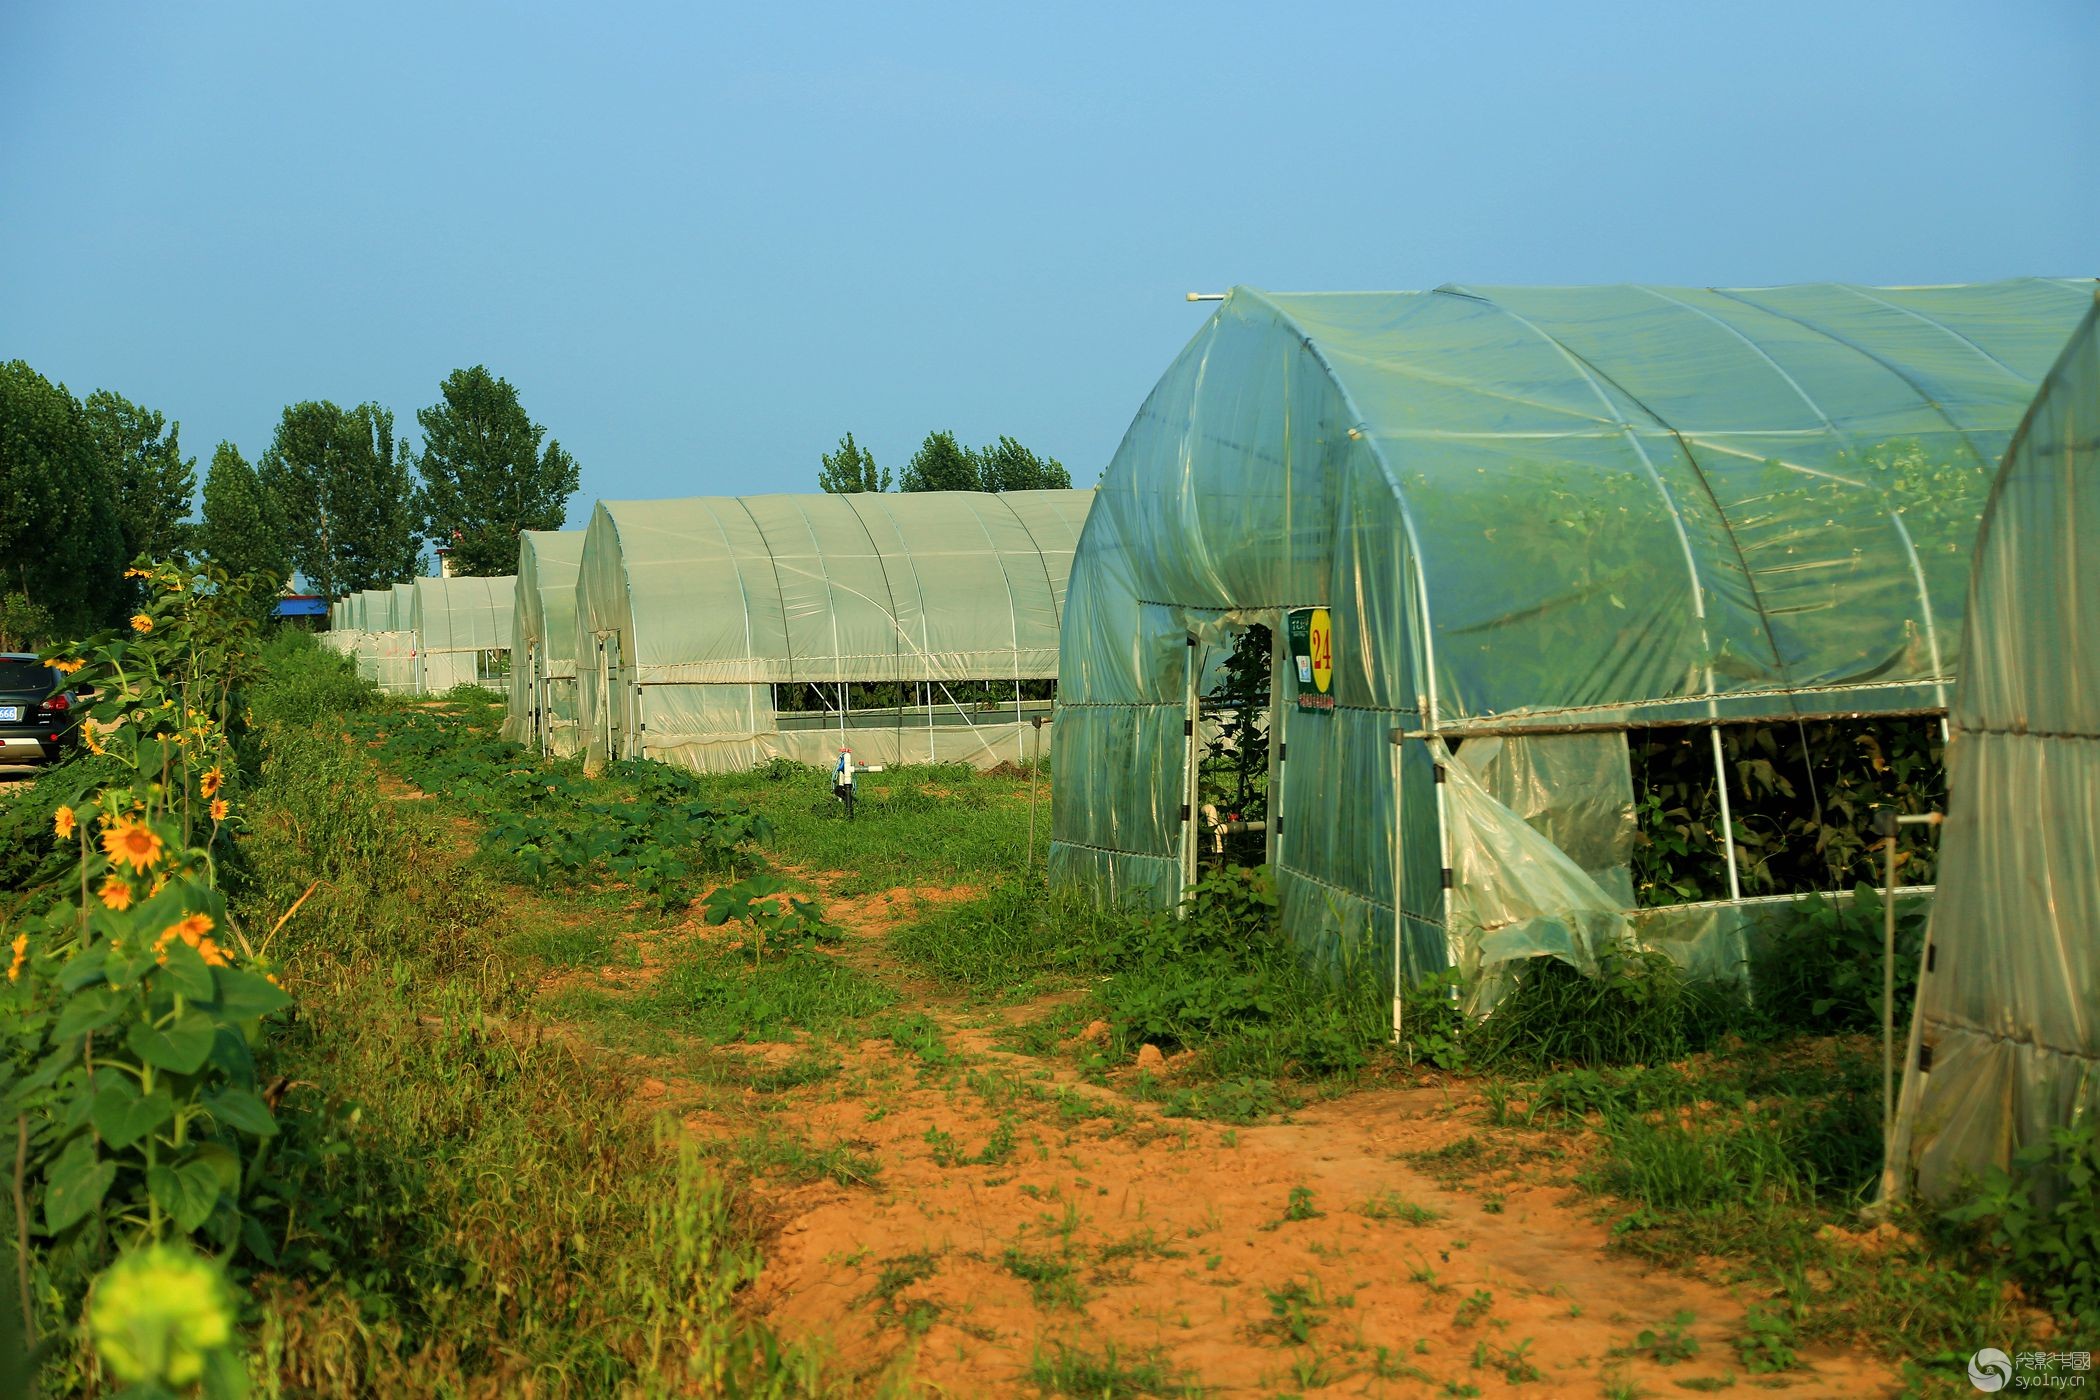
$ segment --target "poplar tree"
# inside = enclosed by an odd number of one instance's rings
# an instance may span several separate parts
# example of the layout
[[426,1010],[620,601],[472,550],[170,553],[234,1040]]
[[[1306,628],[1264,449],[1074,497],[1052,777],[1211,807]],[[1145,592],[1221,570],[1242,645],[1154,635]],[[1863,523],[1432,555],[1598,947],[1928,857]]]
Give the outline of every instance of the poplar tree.
[[331,598],[407,580],[415,575],[420,554],[414,485],[406,456],[394,440],[392,412],[370,402],[347,410],[325,400],[287,406],[258,468],[270,518],[282,529],[286,557],[313,590]]
[[822,491],[833,493],[879,492],[889,490],[892,484],[891,475],[887,469],[878,469],[872,453],[857,444],[849,431],[841,440],[837,452],[822,454],[818,483]]
[[214,563],[231,574],[264,574],[282,583],[291,574],[284,537],[275,523],[258,474],[231,442],[221,442],[215,450],[203,487],[202,522],[198,529],[198,544]]
[[492,577],[516,572],[518,558],[517,535],[522,530],[560,530],[566,521],[568,497],[579,488],[579,465],[541,425],[530,420],[512,385],[480,365],[453,371],[441,384],[441,401],[416,413],[425,441],[416,463],[424,485],[416,503],[425,533],[434,543],[449,545],[455,573]]
[[933,491],[971,491],[981,489],[978,465],[974,455],[959,445],[952,431],[931,432],[902,470],[899,483],[901,490],[908,492]]
[[115,621],[123,613],[125,553],[114,488],[83,407],[62,384],[53,384],[25,362],[0,362],[0,603],[14,630],[29,631],[28,619],[58,635],[79,635]]
[[187,522],[197,484],[195,459],[182,457],[179,441],[179,423],[169,424],[162,413],[133,403],[114,391],[98,390],[88,395],[83,406],[85,420],[114,490],[117,517],[126,561],[143,556],[157,561],[189,549],[191,529]]

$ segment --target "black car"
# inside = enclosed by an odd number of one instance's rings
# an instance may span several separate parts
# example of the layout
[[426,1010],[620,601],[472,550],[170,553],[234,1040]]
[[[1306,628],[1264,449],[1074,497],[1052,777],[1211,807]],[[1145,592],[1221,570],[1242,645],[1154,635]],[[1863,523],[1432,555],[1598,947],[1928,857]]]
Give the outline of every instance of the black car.
[[0,653],[0,766],[56,762],[73,736],[73,696],[61,688],[62,674],[33,655]]

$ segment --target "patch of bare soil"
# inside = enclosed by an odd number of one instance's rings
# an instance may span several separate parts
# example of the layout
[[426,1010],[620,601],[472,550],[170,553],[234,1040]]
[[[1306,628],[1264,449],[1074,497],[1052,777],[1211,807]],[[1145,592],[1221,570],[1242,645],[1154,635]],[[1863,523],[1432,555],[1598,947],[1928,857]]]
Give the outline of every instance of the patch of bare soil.
[[[769,1231],[764,1271],[748,1304],[790,1340],[815,1344],[852,1389],[906,1374],[929,1396],[1042,1395],[1038,1370],[1068,1351],[1185,1381],[1216,1395],[1324,1394],[1375,1395],[1672,1393],[1682,1383],[1745,1384],[1732,1345],[1749,1298],[1718,1282],[1649,1270],[1617,1253],[1557,1161],[1473,1160],[1476,1107],[1437,1087],[1364,1089],[1304,1108],[1287,1121],[1247,1128],[1171,1118],[1110,1089],[1081,1083],[1073,1065],[1000,1051],[981,1009],[966,1012],[885,959],[883,936],[925,905],[970,897],[970,890],[898,889],[826,900],[855,952],[943,1028],[947,1049],[920,1058],[878,1039],[838,1047],[840,1073],[742,1105],[679,1082],[677,1065],[651,1062],[640,1088],[645,1107],[676,1108],[689,1131],[725,1146],[763,1121],[807,1147],[876,1166],[872,1183],[801,1183],[763,1172],[750,1189]],[[1820,1352],[1778,1380],[1794,1396],[1890,1394],[1897,1381],[1876,1358]],[[1633,1351],[1638,1333],[1675,1331],[1692,1355],[1671,1364]],[[797,1047],[723,1047],[766,1065],[785,1064]]]
[[[1713,1284],[1650,1272],[1605,1251],[1609,1237],[1565,1187],[1513,1187],[1495,1204],[1445,1188],[1397,1158],[1445,1145],[1461,1134],[1438,1090],[1382,1090],[1341,1097],[1274,1126],[1234,1129],[1158,1118],[1145,1110],[1081,1121],[1039,1100],[994,1109],[1001,1096],[907,1074],[873,1075],[880,1088],[807,1104],[803,1123],[817,1142],[849,1144],[883,1166],[874,1188],[804,1187],[768,1194],[779,1225],[753,1304],[788,1336],[822,1341],[859,1376],[874,1377],[907,1353],[909,1373],[936,1395],[1033,1394],[1032,1367],[1064,1346],[1133,1363],[1149,1358],[1217,1393],[1419,1393],[1472,1384],[1483,1393],[1598,1393],[1607,1382],[1655,1385],[1727,1374],[1744,1301]],[[1794,1394],[1876,1394],[1892,1379],[1874,1362],[1826,1355],[1790,1378]],[[1685,1313],[1698,1356],[1673,1366],[1613,1353]],[[871,1071],[895,1055],[871,1041],[847,1059]]]

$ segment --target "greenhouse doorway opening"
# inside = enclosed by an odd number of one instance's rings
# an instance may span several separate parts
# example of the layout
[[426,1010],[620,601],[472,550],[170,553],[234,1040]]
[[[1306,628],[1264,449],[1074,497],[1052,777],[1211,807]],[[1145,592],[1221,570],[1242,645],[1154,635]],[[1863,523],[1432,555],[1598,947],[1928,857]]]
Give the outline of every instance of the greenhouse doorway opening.
[[1274,704],[1276,628],[1262,622],[1228,623],[1223,636],[1210,642],[1190,636],[1184,727],[1188,792],[1184,818],[1184,878],[1192,884],[1204,869],[1258,866],[1270,861],[1274,840],[1272,816],[1280,773],[1271,742]]
[[547,729],[545,716],[547,701],[545,670],[542,650],[536,641],[527,645],[522,674],[529,698],[529,748],[544,755],[547,751]]
[[617,631],[598,636],[598,685],[602,723],[602,736],[608,761],[618,761],[626,756],[623,746],[624,728],[625,681],[621,662],[620,635]]

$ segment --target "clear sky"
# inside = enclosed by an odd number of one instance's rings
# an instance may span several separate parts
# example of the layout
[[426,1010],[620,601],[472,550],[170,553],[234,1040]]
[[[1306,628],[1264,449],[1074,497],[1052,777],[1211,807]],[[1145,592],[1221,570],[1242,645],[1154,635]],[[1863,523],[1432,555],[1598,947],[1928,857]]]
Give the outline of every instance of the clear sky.
[[284,403],[307,398],[383,402],[407,429],[450,368],[485,361],[582,462],[579,525],[592,498],[813,489],[818,454],[849,429],[893,467],[934,427],[978,443],[1009,432],[1093,482],[1149,388],[1206,314],[1181,295],[1240,283],[1280,290],[1624,281],[1742,285],[1807,280],[1909,283],[2100,272],[2100,5],[2093,0],[1564,4],[829,5],[66,4],[0,0],[0,348],[82,392],[108,386],[181,420],[185,449],[205,459],[221,437],[258,456]]

